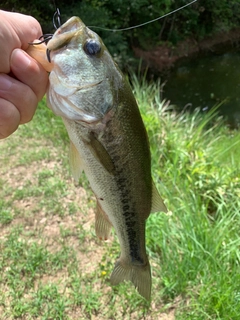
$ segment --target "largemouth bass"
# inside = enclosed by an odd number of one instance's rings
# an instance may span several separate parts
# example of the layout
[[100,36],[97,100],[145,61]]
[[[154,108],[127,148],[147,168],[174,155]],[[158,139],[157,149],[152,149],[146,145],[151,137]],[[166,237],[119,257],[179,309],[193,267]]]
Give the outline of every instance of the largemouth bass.
[[47,94],[47,103],[54,113],[62,117],[71,141],[70,152],[70,162],[74,178],[78,181],[82,170],[86,174],[97,201],[95,228],[97,236],[105,241],[108,237],[113,225],[120,243],[121,253],[110,278],[112,285],[116,285],[122,281],[129,280],[134,284],[138,291],[145,299],[150,300],[151,292],[151,273],[145,245],[145,224],[150,212],[162,211],[166,212],[166,208],[152,180],[151,173],[151,158],[147,134],[134,96],[128,83],[116,64],[99,36],[88,28],[84,24],[78,17],[72,17],[57,30],[47,45],[47,54],[52,65],[49,79],[50,83]]

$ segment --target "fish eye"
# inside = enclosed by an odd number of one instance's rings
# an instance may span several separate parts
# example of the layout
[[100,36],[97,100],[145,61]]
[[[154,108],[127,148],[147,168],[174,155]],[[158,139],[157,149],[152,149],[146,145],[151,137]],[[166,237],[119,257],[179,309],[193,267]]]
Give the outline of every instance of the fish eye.
[[86,41],[84,45],[84,51],[89,55],[94,55],[98,54],[101,50],[101,46],[100,42],[97,41],[93,39],[90,39]]

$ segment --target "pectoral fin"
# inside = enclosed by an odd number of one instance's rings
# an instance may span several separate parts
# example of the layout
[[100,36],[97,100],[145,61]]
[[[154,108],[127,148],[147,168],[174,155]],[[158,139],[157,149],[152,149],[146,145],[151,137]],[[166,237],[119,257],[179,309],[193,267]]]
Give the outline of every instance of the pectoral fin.
[[70,168],[75,181],[78,182],[79,179],[82,172],[83,168],[82,160],[81,159],[79,153],[74,144],[70,141],[70,150],[69,154],[70,164]]
[[112,226],[105,213],[102,209],[99,203],[100,202],[97,202],[97,206],[95,224],[95,229],[97,237],[101,240],[107,240],[109,237],[111,230],[111,228]]
[[90,140],[87,142],[88,146],[95,157],[96,158],[97,158],[102,165],[110,174],[114,174],[115,168],[112,160],[109,154],[105,148],[102,144],[92,132],[90,135]]
[[152,182],[152,202],[151,211],[152,213],[157,212],[167,212],[167,209],[157,189],[153,181]]

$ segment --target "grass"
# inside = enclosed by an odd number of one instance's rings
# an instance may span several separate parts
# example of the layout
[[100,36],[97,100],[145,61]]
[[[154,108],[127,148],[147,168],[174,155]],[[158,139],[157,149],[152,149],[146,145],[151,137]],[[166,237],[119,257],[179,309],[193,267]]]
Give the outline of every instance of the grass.
[[113,288],[109,284],[109,279],[115,260],[119,253],[119,246],[114,233],[110,242],[102,243],[97,240],[94,229],[94,215],[95,201],[84,175],[76,188],[69,172],[68,155],[68,139],[63,123],[46,108],[44,99],[40,104],[32,123],[21,126],[17,132],[7,139],[0,142],[0,311],[1,319],[156,319],[199,320],[204,319],[238,320],[240,312],[240,236],[240,164],[240,131],[230,131],[214,110],[206,114],[200,112],[176,114],[172,106],[159,98],[160,85],[156,83],[150,86],[143,80],[141,84],[133,77],[132,84],[148,131],[151,147],[153,177],[169,209],[169,214],[152,214],[147,221],[147,245],[153,276],[152,302],[150,307],[137,293],[131,284],[125,283]]

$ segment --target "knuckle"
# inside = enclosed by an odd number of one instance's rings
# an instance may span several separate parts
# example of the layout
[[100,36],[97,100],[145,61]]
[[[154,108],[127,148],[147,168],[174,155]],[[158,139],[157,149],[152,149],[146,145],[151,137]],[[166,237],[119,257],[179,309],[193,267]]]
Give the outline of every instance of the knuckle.
[[33,93],[32,91],[31,93],[25,101],[22,101],[20,106],[18,106],[18,109],[20,113],[20,124],[28,123],[28,122],[32,120],[34,114],[37,107],[37,102],[38,104],[37,98]]
[[16,130],[19,124],[20,116],[19,112],[15,106],[10,102],[4,99],[0,99],[0,139],[6,138]]

